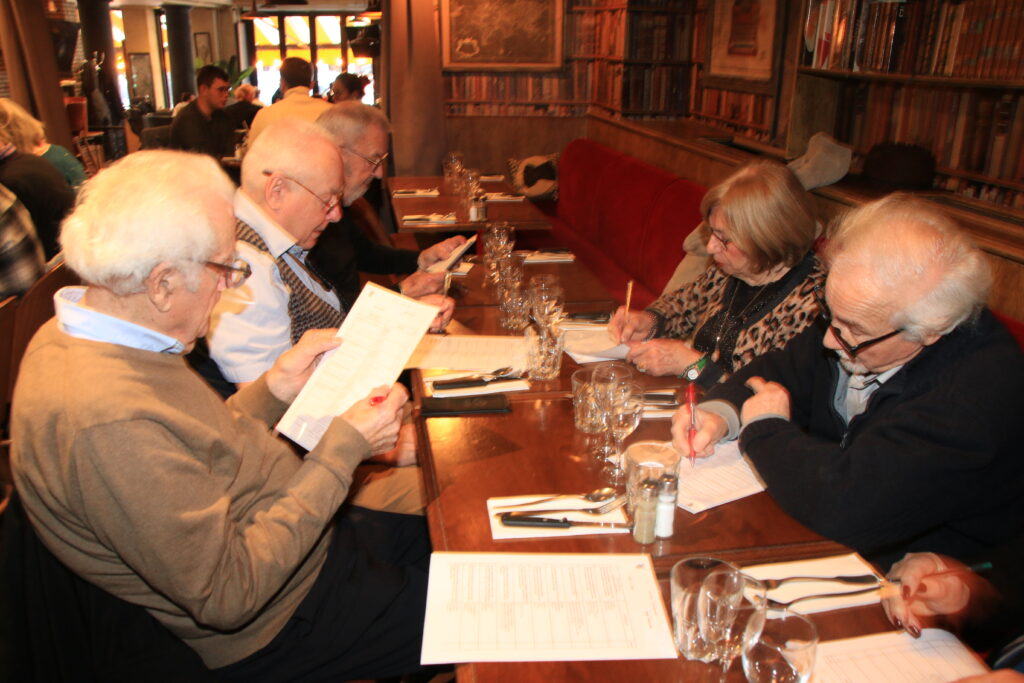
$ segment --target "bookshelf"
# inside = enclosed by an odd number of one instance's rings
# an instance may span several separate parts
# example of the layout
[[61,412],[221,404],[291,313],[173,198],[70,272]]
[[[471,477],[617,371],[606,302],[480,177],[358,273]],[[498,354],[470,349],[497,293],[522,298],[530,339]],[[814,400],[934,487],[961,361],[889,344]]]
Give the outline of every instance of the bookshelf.
[[592,108],[616,117],[677,118],[687,114],[690,97],[693,0],[567,0],[564,30],[565,64],[560,70],[549,72],[502,72],[492,71],[445,73],[445,105],[448,116],[581,116]]
[[935,187],[1010,209],[1024,209],[1024,2],[1017,0],[916,0],[885,2],[867,0],[805,0],[803,6],[804,30],[789,123],[787,153],[800,154],[811,134],[823,129],[853,147],[855,171],[873,145],[883,141],[913,144],[929,149],[936,161]]

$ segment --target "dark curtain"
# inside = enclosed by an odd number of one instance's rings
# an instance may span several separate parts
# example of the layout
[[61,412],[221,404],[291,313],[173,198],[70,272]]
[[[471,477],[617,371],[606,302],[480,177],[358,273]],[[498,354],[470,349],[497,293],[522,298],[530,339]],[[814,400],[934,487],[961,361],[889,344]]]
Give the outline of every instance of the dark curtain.
[[12,98],[45,123],[47,138],[50,142],[69,148],[73,146],[69,123],[59,83],[59,77],[48,22],[44,12],[44,4],[36,0],[0,0],[0,42],[9,79]]
[[384,86],[383,106],[393,125],[394,173],[400,176],[440,175],[441,161],[447,146],[443,105],[444,92],[439,45],[439,21],[435,3],[418,0],[384,0],[383,7],[384,36],[382,53]]

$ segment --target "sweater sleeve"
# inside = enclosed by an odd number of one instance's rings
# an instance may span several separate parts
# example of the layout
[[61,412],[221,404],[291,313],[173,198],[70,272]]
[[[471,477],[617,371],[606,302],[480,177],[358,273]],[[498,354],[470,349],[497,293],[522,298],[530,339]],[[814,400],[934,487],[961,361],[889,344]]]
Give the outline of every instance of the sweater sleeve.
[[418,251],[396,248],[389,245],[380,244],[368,238],[355,222],[351,221],[347,226],[349,235],[352,242],[356,260],[356,266],[359,271],[375,274],[405,274],[415,272],[418,268]]
[[[115,552],[155,589],[186,611],[198,623],[220,630],[236,629],[248,623],[286,583],[319,540],[347,494],[355,466],[370,452],[366,440],[345,420],[335,419],[321,443],[297,466],[293,458],[273,452],[284,447],[252,421],[240,419],[238,433],[223,436],[234,444],[216,444],[213,450],[239,451],[237,458],[228,453],[192,454],[175,434],[153,419],[137,419],[90,427],[76,434],[71,459],[80,491],[90,492],[81,498],[82,513],[99,540]],[[285,468],[287,485],[271,490],[244,508],[227,493],[229,480],[233,481],[241,467],[238,460],[260,459],[259,471],[268,477],[280,477],[280,468]]]

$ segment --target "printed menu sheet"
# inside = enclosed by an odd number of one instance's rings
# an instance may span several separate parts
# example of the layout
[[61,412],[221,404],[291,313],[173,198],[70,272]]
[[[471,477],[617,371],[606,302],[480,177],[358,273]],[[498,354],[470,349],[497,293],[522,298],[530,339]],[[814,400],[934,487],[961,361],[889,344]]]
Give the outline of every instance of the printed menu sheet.
[[325,355],[300,393],[277,425],[277,430],[309,451],[319,442],[333,418],[367,396],[374,388],[395,383],[408,359],[425,334],[438,311],[437,307],[413,300],[372,283],[367,283],[339,329],[338,335],[343,340],[341,346]]
[[469,662],[619,660],[630,659],[673,659],[677,657],[668,619],[649,554],[545,554],[433,552],[431,562],[421,663],[426,664]]
[[811,683],[860,683],[864,681],[899,681],[903,683],[941,683],[988,672],[981,659],[950,633],[939,629],[924,629],[918,640],[905,633],[892,632],[819,643],[817,650],[817,661]]

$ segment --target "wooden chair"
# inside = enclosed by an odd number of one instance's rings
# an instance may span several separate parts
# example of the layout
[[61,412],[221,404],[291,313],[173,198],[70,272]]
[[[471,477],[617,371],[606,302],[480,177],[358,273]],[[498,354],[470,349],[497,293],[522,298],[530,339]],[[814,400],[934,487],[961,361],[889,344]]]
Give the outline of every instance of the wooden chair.
[[22,296],[15,313],[14,328],[11,343],[9,373],[10,379],[5,396],[6,403],[10,404],[22,357],[35,332],[54,315],[53,296],[61,287],[80,284],[81,279],[62,263],[45,274]]

